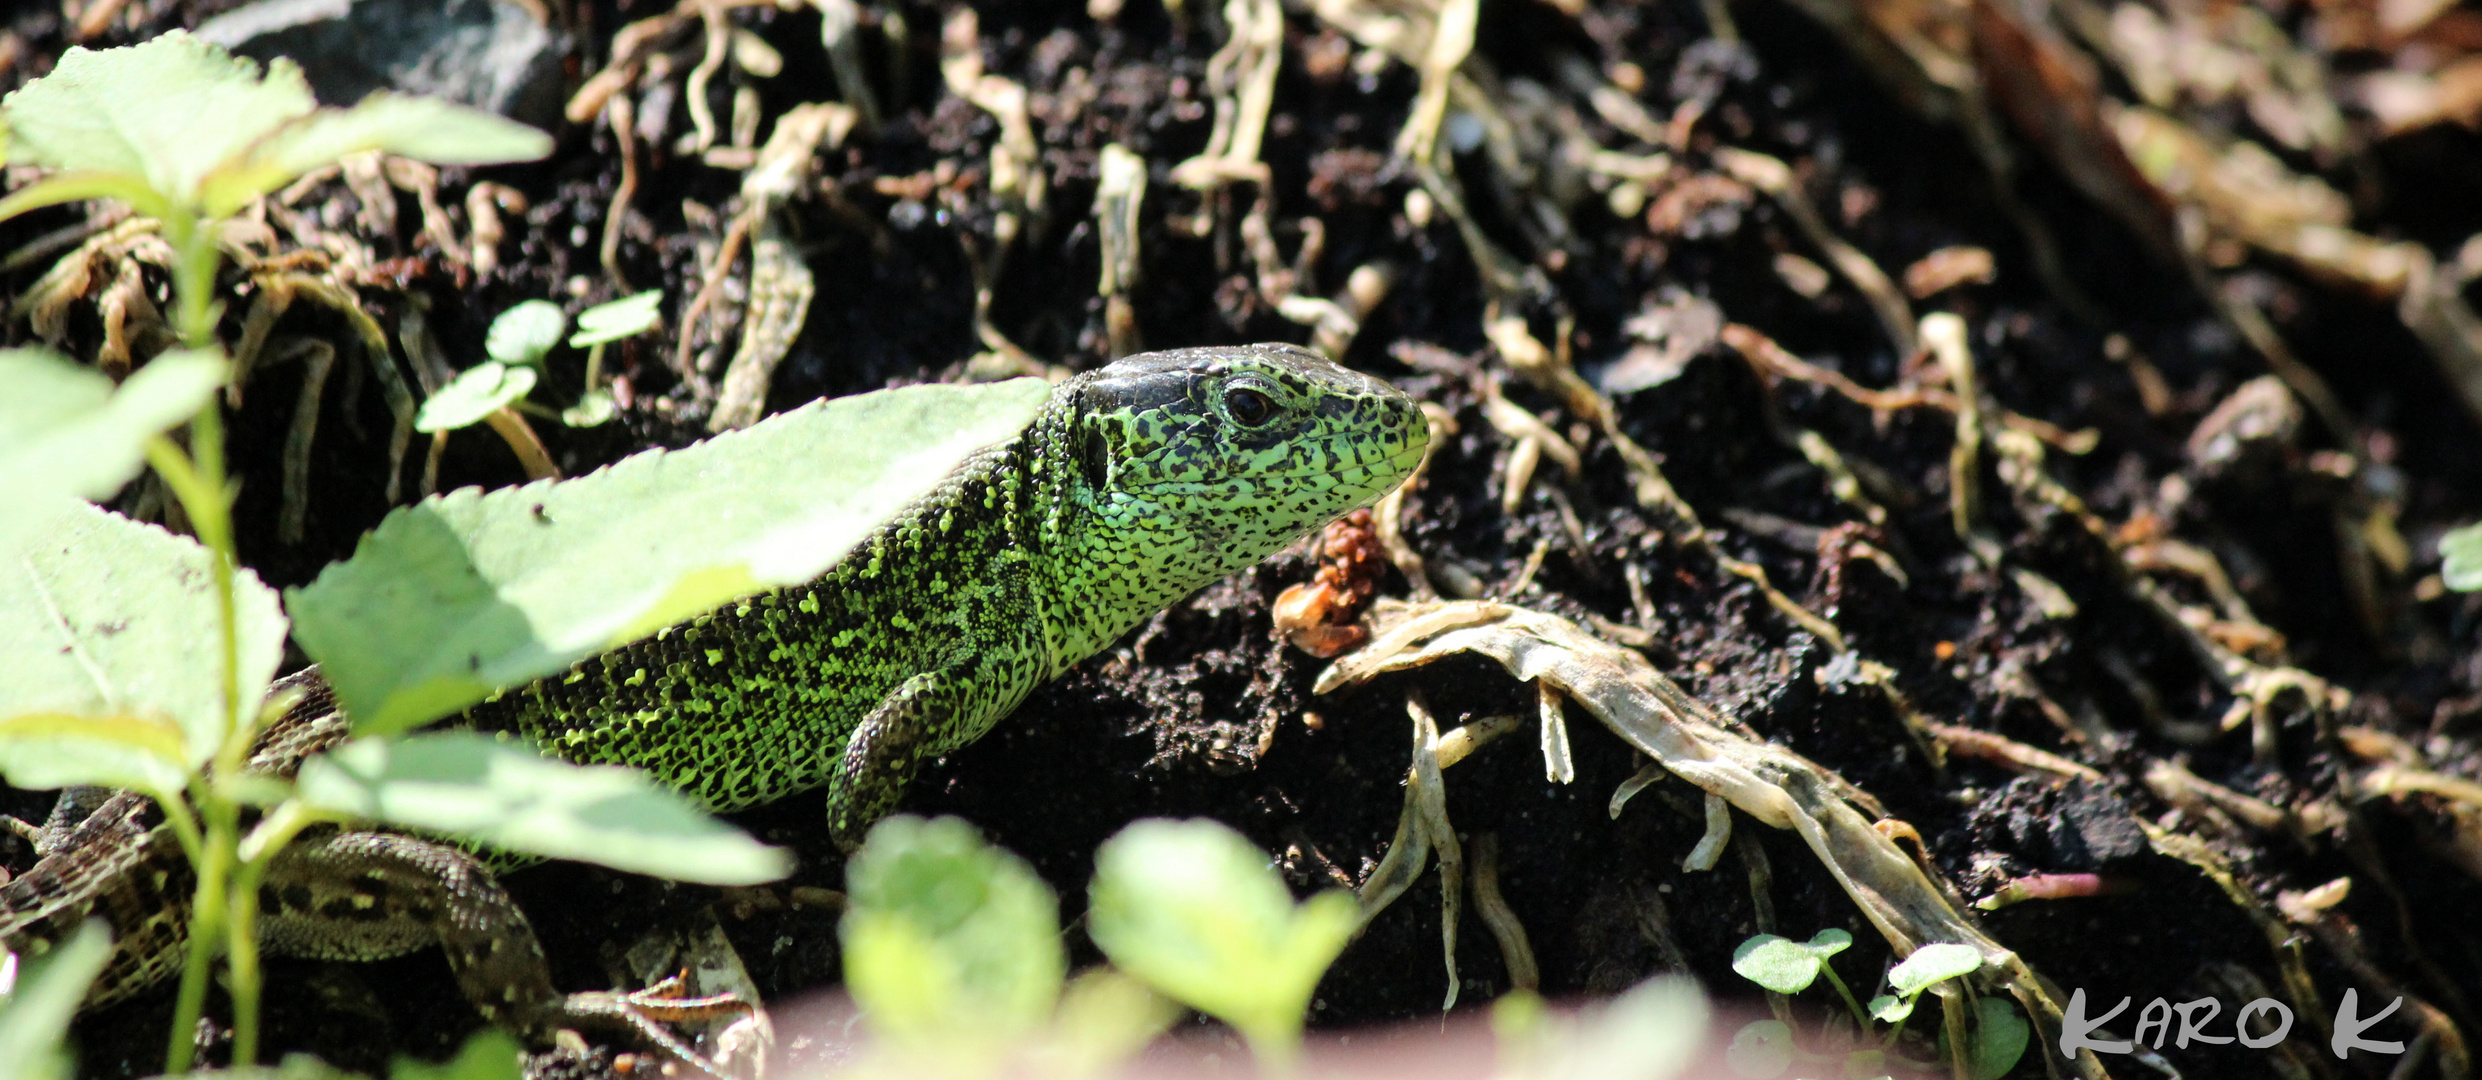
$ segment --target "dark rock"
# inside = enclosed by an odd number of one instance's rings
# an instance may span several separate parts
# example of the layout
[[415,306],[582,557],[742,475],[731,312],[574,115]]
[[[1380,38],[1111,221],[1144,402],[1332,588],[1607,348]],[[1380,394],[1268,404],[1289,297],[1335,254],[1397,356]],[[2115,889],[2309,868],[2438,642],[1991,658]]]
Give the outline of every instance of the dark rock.
[[321,103],[346,106],[379,89],[438,97],[495,112],[549,130],[559,123],[563,97],[562,62],[569,42],[512,0],[260,0],[200,25],[196,36],[263,62],[282,55],[299,63]]

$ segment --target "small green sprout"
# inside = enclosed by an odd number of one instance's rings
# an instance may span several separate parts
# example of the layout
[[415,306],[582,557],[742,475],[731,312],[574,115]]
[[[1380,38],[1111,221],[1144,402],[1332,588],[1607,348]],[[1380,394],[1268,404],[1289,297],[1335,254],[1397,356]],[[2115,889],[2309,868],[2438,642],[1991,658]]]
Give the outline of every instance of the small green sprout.
[[927,1071],[950,1077],[984,1077],[1020,1073],[1064,1077],[1101,1075],[1137,1052],[1176,1017],[1171,1005],[1125,974],[1098,968],[1063,982],[1066,966],[1053,893],[1021,859],[980,839],[971,825],[953,817],[929,821],[901,815],[878,823],[847,866],[850,905],[840,926],[847,986],[881,1044],[859,1076],[905,1076]]
[[604,349],[610,342],[641,333],[658,325],[661,290],[648,290],[587,309],[578,318],[579,331],[568,340],[572,348],[589,348],[584,395],[580,401],[562,414],[563,421],[574,427],[594,426],[610,420],[617,407],[612,397],[602,386],[602,366]]
[[1088,933],[1114,964],[1176,1000],[1224,1021],[1242,1033],[1263,1065],[1271,1071],[1288,1071],[1297,1059],[1310,995],[1358,925],[1359,906],[1349,893],[1329,890],[1298,905],[1262,851],[1232,829],[1211,821],[1148,820],[1126,827],[1100,849],[1090,895]]
[[499,314],[487,332],[485,350],[490,359],[466,370],[426,399],[416,417],[415,428],[421,432],[439,432],[469,426],[524,398],[538,382],[544,357],[558,344],[568,320],[557,304],[544,300],[527,300]]
[[[1735,950],[1734,971],[1771,991],[1792,995],[1808,988],[1823,973],[1836,990],[1862,1032],[1870,1032],[1872,1019],[1889,1025],[1884,1035],[1839,1054],[1813,1054],[1802,1048],[1792,1027],[1779,1020],[1758,1021],[1742,1027],[1726,1052],[1727,1062],[1739,1075],[1764,1080],[1783,1075],[1797,1062],[1841,1062],[1845,1074],[1860,1077],[1880,1076],[1893,1065],[1925,1072],[1936,1065],[1908,1059],[1895,1051],[1903,1030],[1921,995],[1937,984],[1978,972],[1985,960],[1977,949],[1957,942],[1924,944],[1886,974],[1891,993],[1878,995],[1864,1008],[1827,961],[1851,945],[1848,932],[1827,928],[1805,943],[1765,934],[1753,936]],[[1973,1036],[1966,1046],[1976,1080],[1996,1080],[2014,1066],[2026,1046],[2029,1030],[2013,1004],[1999,998],[1978,998]],[[1957,1032],[1942,1031],[1942,1046]]]

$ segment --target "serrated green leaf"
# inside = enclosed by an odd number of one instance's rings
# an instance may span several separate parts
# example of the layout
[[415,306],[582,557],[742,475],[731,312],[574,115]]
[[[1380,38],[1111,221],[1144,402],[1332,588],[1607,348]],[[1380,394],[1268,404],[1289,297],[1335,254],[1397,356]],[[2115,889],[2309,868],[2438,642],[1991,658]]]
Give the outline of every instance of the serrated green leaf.
[[[35,511],[37,523],[11,544],[0,545],[0,718],[49,713],[83,718],[163,720],[177,726],[187,767],[196,768],[221,744],[229,722],[222,711],[220,627],[210,552],[194,542],[77,500],[61,498]],[[282,656],[286,624],[275,595],[245,569],[234,575],[240,680],[245,708],[262,699]]]
[[1048,886],[1020,858],[984,842],[969,823],[951,817],[931,821],[901,815],[878,823],[847,866],[849,906],[840,925],[847,985],[875,1033],[911,1051],[924,1051],[949,1062],[991,1059],[1038,1030],[1050,1017],[1063,985],[1067,959],[1058,939],[1057,900]]
[[487,332],[486,352],[492,359],[511,366],[539,366],[547,353],[558,343],[567,325],[567,318],[558,305],[547,300],[528,300],[513,306],[495,317]]
[[435,1065],[405,1056],[396,1057],[390,1068],[390,1080],[519,1080],[522,1074],[523,1050],[514,1038],[498,1028],[486,1027],[470,1035],[453,1060]]
[[2482,522],[2450,531],[2439,540],[2439,548],[2443,558],[2442,574],[2445,585],[2452,590],[2471,592],[2482,589]]
[[0,1057],[22,1080],[65,1080],[71,1073],[64,1045],[68,1027],[85,993],[111,956],[111,934],[101,919],[90,919],[69,938],[36,955],[21,958],[25,964],[14,992],[0,999]]
[[1769,934],[1761,934],[1744,941],[1734,952],[1732,967],[1735,972],[1766,989],[1785,994],[1799,993],[1814,982],[1824,961],[1819,951],[1809,945]]
[[924,386],[815,403],[684,450],[646,452],[584,477],[483,493],[471,488],[398,509],[362,541],[354,556],[287,595],[299,645],[316,661],[363,733],[399,730],[454,712],[497,688],[522,684],[744,595],[812,579],[865,535],[934,485],[975,449],[1012,437],[1031,420],[1049,390],[1039,379],[976,386]]
[[1956,943],[1930,943],[1922,946],[1889,971],[1887,978],[1890,986],[1900,994],[1909,997],[1938,982],[1972,973],[1980,968],[1983,962],[1982,954],[1972,946]]
[[1263,851],[1226,826],[1209,820],[1175,821],[1157,819],[1137,822],[1121,830],[1098,851],[1088,914],[1088,934],[1114,964],[1176,1000],[1227,1022],[1244,1034],[1259,1054],[1282,1061],[1295,1050],[1312,991],[1359,924],[1358,906],[1349,893],[1331,890],[1297,905]]
[[1725,1051],[1726,1064],[1738,1075],[1753,1080],[1772,1080],[1789,1070],[1793,1062],[1796,1045],[1791,1027],[1782,1021],[1770,1019],[1752,1022],[1741,1028]]
[[1978,1019],[1971,1042],[1971,1061],[1975,1080],[1998,1080],[2011,1070],[2030,1044],[2030,1026],[2014,1003],[2004,998],[1984,997],[1976,1000]]
[[317,104],[297,65],[277,59],[262,78],[257,65],[177,29],[132,46],[97,51],[72,46],[51,73],[0,99],[0,110],[14,133],[13,159],[56,168],[134,176],[170,200],[193,202],[210,172],[242,158],[251,146],[289,121],[311,113]]
[[658,784],[637,770],[610,766],[580,766],[544,758],[519,745],[476,733],[451,731],[393,739],[361,738],[305,761],[297,778],[297,798],[312,808],[350,817],[473,840],[513,853],[589,862],[627,871],[711,884],[746,885],[779,879],[791,870],[790,856],[697,809],[684,795]]
[[440,164],[488,164],[539,159],[551,152],[552,137],[527,125],[484,111],[434,98],[410,96],[383,90],[371,93],[351,108],[318,110],[271,130],[245,153],[208,177],[200,192],[201,203],[214,217],[229,214],[259,195],[272,191],[301,175],[355,153],[377,150],[397,156]]
[[0,548],[6,548],[15,534],[38,521],[37,507],[63,496],[90,499],[108,498],[139,472],[147,440],[181,424],[209,402],[226,377],[228,366],[219,356],[185,351],[166,352],[136,371],[116,391],[109,377],[40,349],[0,349]]
[[663,295],[661,290],[648,290],[586,309],[578,317],[578,331],[568,341],[572,347],[585,348],[637,334],[655,326],[659,318],[658,307]]
[[437,432],[470,426],[529,393],[539,380],[539,371],[533,367],[513,366],[495,360],[484,362],[466,370],[423,402],[415,421],[415,429],[424,432]]

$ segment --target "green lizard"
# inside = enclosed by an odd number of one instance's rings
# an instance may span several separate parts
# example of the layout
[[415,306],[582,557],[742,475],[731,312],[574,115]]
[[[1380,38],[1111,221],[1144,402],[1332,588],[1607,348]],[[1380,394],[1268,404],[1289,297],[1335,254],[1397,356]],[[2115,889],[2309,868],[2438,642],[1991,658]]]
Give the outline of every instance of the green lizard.
[[[636,765],[714,809],[731,810],[826,786],[830,830],[846,849],[893,806],[921,762],[975,740],[1029,694],[1169,604],[1393,489],[1415,469],[1428,443],[1427,419],[1403,392],[1289,345],[1174,350],[1128,358],[1062,384],[1019,436],[982,451],[812,583],[753,596],[478,704],[453,723],[511,733],[567,760]],[[531,932],[483,869],[455,849],[409,838],[346,833],[308,840],[272,869],[262,901],[271,950],[327,958],[374,959],[442,942],[463,986],[486,1016],[539,1041],[561,1025],[646,1003],[553,993]],[[125,996],[170,970],[180,942],[179,879],[170,842],[138,827],[126,798],[62,841],[32,871],[0,887],[0,944],[36,950],[92,912],[114,920],[122,951],[89,1003]],[[344,730],[331,709],[281,752],[260,759],[279,770]]]

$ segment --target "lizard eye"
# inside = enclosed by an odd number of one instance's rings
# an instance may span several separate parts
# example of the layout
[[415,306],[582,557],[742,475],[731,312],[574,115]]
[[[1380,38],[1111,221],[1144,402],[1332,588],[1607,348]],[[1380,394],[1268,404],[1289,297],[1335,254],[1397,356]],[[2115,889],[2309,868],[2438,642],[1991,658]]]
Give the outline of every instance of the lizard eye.
[[1245,387],[1231,389],[1225,396],[1225,405],[1232,418],[1243,426],[1254,427],[1264,423],[1274,414],[1276,407],[1271,398],[1262,391]]

